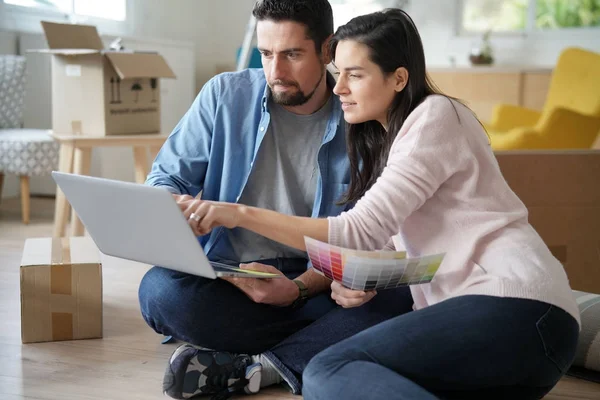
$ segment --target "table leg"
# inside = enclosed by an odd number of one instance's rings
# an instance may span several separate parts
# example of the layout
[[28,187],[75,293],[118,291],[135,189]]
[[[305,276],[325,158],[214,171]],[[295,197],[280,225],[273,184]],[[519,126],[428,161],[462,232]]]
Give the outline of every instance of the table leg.
[[152,163],[156,158],[156,157],[162,146],[149,146],[150,156]]
[[4,174],[1,170],[0,172],[0,202],[2,198],[1,194],[2,194],[3,183],[4,181]]
[[[70,207],[63,193],[57,185],[56,194],[54,222],[53,235],[55,237],[63,237],[65,234],[65,228],[67,223]],[[74,150],[73,144],[64,142],[60,144],[59,163],[59,172],[72,173]]]
[[134,156],[135,178],[135,182],[143,184],[146,180],[148,173],[148,167],[147,146],[134,146],[133,149]]
[[29,176],[23,175],[20,178],[20,185],[21,205],[22,219],[24,224],[29,224],[30,220],[30,180]]
[[[74,173],[80,175],[89,175],[90,171],[91,163],[91,156],[92,148],[76,148],[74,156]],[[72,210],[71,217],[71,236],[83,236],[85,231],[84,227],[81,221],[74,210]]]

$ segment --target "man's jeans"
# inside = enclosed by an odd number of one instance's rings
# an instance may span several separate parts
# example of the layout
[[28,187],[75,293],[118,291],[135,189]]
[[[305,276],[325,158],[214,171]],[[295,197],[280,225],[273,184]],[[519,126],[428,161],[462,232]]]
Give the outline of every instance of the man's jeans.
[[573,361],[580,328],[573,317],[558,307],[532,300],[473,295],[453,298],[424,309],[393,318],[330,347],[312,359],[303,374],[303,394],[305,399],[395,399],[399,400],[474,399],[541,399],[558,381]]
[[[143,278],[139,290],[139,299],[143,318],[157,332],[196,345],[212,349],[254,355],[263,353],[284,376],[295,394],[300,392],[300,378],[304,369],[312,357],[322,350],[354,334],[395,316],[411,311],[413,302],[408,287],[382,291],[362,307],[347,309],[340,308],[330,298],[330,291],[311,298],[303,308],[296,310],[286,307],[279,307],[255,303],[233,285],[221,279],[213,280],[154,266]],[[259,262],[273,265],[291,279],[306,271],[306,259],[272,259]]]

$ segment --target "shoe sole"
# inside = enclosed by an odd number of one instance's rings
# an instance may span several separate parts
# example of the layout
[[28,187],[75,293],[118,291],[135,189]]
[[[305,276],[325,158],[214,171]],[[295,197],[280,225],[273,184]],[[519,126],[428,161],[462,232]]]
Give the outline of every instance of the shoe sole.
[[175,371],[173,371],[171,367],[174,360],[183,352],[188,349],[186,345],[182,345],[177,348],[173,353],[170,358],[166,369],[164,374],[163,381],[163,395],[176,399],[184,399],[182,392],[183,383],[179,384]]
[[259,392],[262,374],[262,364],[255,364],[246,371],[246,378],[249,382],[244,389],[245,394],[254,394]]

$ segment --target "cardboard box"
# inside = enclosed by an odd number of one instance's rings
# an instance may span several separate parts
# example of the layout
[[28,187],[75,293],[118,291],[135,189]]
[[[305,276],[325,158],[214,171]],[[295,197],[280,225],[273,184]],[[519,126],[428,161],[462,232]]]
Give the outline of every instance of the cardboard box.
[[71,238],[42,238],[26,239],[20,270],[21,308],[21,327],[23,343],[96,338],[102,338],[102,281],[101,264],[99,252],[93,241],[88,237],[75,237]]
[[120,52],[106,51],[95,27],[86,25],[64,24],[41,21],[49,49],[33,51],[52,54],[52,131],[62,134],[81,134],[93,136],[144,133],[159,133],[161,129],[160,116],[160,78],[175,78],[174,73],[161,55],[154,53]]
[[543,239],[557,259],[563,263],[573,289],[600,294],[600,150],[565,150],[563,151],[515,151],[497,152],[496,156],[505,179],[529,210],[529,221]]

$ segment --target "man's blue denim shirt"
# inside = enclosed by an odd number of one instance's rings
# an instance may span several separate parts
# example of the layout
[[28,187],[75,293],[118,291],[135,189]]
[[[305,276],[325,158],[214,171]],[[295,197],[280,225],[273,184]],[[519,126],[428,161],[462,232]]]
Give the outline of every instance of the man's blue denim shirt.
[[[246,184],[261,143],[270,123],[268,104],[269,89],[262,69],[248,69],[244,71],[220,74],[206,83],[190,108],[168,138],[154,162],[146,184],[166,187],[170,192],[195,196],[202,190],[202,199],[237,203]],[[347,155],[344,120],[339,99],[334,95],[333,107],[318,155],[319,174],[312,217],[324,217],[337,215],[349,207],[336,204],[348,188],[350,177],[349,161]],[[222,235],[224,227],[198,238],[207,255],[218,248],[217,254],[233,254],[227,235]],[[327,74],[328,85],[331,89],[335,84],[334,78]],[[279,190],[275,186],[264,190]]]

